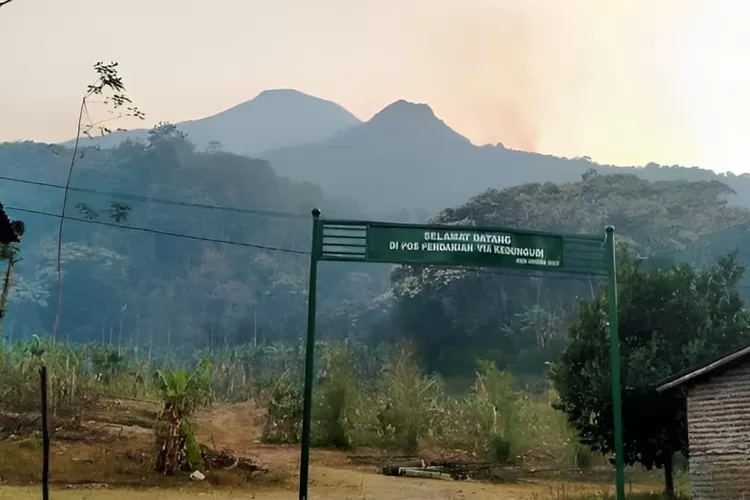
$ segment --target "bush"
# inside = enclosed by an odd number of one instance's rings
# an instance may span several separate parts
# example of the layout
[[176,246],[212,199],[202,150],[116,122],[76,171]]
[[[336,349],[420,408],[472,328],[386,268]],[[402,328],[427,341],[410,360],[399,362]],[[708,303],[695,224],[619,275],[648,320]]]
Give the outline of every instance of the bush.
[[[564,414],[550,407],[556,396],[553,391],[532,394],[519,388],[529,381],[518,380],[492,363],[478,363],[471,392],[463,397],[447,397],[443,379],[424,373],[409,346],[378,346],[375,350],[361,344],[320,342],[316,346],[316,382],[313,395],[312,445],[340,448],[376,447],[413,454],[427,446],[452,453],[459,452],[494,461],[504,462],[531,457],[565,466],[587,467],[598,458],[589,449],[580,445]],[[20,419],[30,425],[38,419],[40,363],[48,365],[51,413],[73,422],[97,401],[97,395],[136,396],[151,393],[173,400],[178,389],[187,399],[173,401],[178,407],[188,402],[187,416],[197,407],[212,403],[214,394],[225,401],[246,401],[251,398],[265,407],[266,417],[261,439],[267,443],[299,444],[301,435],[304,350],[298,345],[239,346],[213,352],[216,364],[205,358],[196,369],[191,360],[167,363],[161,373],[164,377],[151,380],[144,376],[152,362],[140,362],[134,351],[117,352],[108,347],[94,344],[75,349],[64,344],[37,339],[5,349],[0,358],[0,420]],[[196,469],[201,463],[194,436],[180,432],[183,443],[176,443],[171,452],[184,455],[179,460]],[[160,445],[170,436],[167,414],[159,429]],[[17,433],[20,423],[0,421],[0,428]],[[190,378],[190,397],[184,391]]]
[[573,446],[574,452],[574,463],[575,467],[584,470],[588,469],[592,466],[594,459],[594,454],[589,447],[578,443]]
[[52,428],[57,428],[64,422],[68,424],[77,424],[86,412],[96,404],[98,397],[94,381],[85,371],[80,354],[66,345],[36,338],[31,341],[18,344],[0,354],[0,427],[23,433],[27,427],[37,421],[41,403],[40,370],[42,366],[47,366],[48,406]]
[[263,442],[274,444],[298,444],[300,439],[303,410],[302,399],[302,385],[295,379],[290,371],[286,371],[268,388],[262,392],[262,400],[266,407],[266,419],[263,430],[262,437]]
[[501,463],[508,462],[510,458],[511,447],[511,443],[502,436],[498,435],[490,437],[489,446],[492,460]]
[[210,376],[211,358],[204,358],[193,372],[182,370],[161,370],[154,373],[154,383],[162,400],[162,409],[159,415],[159,425],[156,432],[157,444],[156,470],[164,474],[174,474],[185,466],[196,467],[202,466],[202,459],[189,419],[196,409],[210,401]]
[[185,438],[185,462],[188,468],[192,471],[205,471],[205,465],[199,444],[196,439],[194,431],[191,425],[187,422],[183,421],[181,431]]
[[321,380],[316,392],[313,420],[313,443],[318,446],[346,449],[351,448],[354,443],[352,433],[355,428],[354,415],[356,402],[360,396],[359,379],[352,355],[347,344],[330,346],[325,350]]
[[408,453],[417,453],[421,439],[435,436],[435,430],[442,426],[442,420],[445,404],[445,398],[442,382],[439,377],[424,375],[410,350],[401,346],[393,352],[382,374],[377,394],[377,403],[379,410],[377,415],[379,436],[382,445],[389,449],[396,449]]

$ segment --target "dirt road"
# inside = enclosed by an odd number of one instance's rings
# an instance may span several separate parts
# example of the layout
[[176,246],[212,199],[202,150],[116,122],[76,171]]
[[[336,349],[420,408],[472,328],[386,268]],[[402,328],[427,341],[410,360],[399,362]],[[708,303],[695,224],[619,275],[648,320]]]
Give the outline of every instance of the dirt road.
[[[223,477],[220,471],[209,472],[207,481],[193,484],[184,477],[165,478],[155,476],[146,457],[153,446],[153,430],[138,425],[147,425],[152,417],[142,411],[153,411],[152,404],[130,402],[127,407],[117,406],[112,415],[100,417],[92,428],[101,427],[116,416],[125,421],[117,431],[118,439],[99,442],[95,440],[56,440],[53,444],[51,465],[53,481],[51,497],[55,500],[179,500],[194,497],[207,500],[232,499],[297,500],[299,446],[269,446],[260,443],[262,413],[251,404],[227,405],[199,412],[195,419],[196,433],[200,442],[250,458],[266,467],[270,475],[258,477],[257,483],[238,482],[238,475]],[[355,465],[345,453],[315,449],[311,455],[310,498],[314,500],[403,500],[548,500],[573,499],[584,493],[598,493],[606,491],[606,485],[591,483],[566,483],[540,480],[509,484],[488,484],[476,482],[391,477],[378,474],[375,466],[368,467]],[[12,484],[38,483],[39,449],[10,442],[0,443],[0,477]],[[0,484],[0,500],[37,500],[40,496],[40,487],[11,486]],[[88,484],[92,481],[106,481],[111,484],[98,487],[72,488],[59,483]],[[125,485],[139,485],[132,489]]]
[[[405,500],[541,500],[565,498],[563,491],[570,493],[599,492],[599,487],[544,482],[519,485],[491,485],[475,483],[388,477],[374,474],[325,468],[317,468],[312,471],[312,483],[310,493],[312,500]],[[234,490],[224,488],[212,489],[203,485],[178,489],[121,490],[108,488],[94,489],[84,489],[52,488],[54,500],[177,500],[193,497],[208,500],[230,499],[297,500],[298,494],[292,485],[286,488],[260,488],[256,490],[245,488]],[[0,500],[30,500],[40,498],[40,487],[0,487]]]

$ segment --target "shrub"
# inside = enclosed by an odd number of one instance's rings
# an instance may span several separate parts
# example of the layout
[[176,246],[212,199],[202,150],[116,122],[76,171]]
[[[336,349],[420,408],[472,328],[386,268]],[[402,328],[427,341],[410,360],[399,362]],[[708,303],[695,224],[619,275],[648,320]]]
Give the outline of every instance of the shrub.
[[428,376],[424,374],[409,349],[403,347],[394,351],[382,374],[376,399],[379,410],[377,417],[381,444],[387,448],[400,450],[407,453],[416,453],[423,438],[435,436],[434,430],[440,427],[445,403],[442,381],[438,376]]
[[266,407],[266,418],[261,439],[266,443],[279,444],[294,444],[299,443],[301,432],[301,426],[303,409],[302,400],[302,386],[290,371],[286,371],[268,388],[262,392],[262,400]]
[[313,437],[313,443],[317,446],[331,447],[345,449],[351,448],[355,444],[352,434],[356,425],[355,407],[359,399],[363,399],[359,385],[359,379],[352,355],[347,344],[329,346],[324,353],[322,372],[320,376],[321,380],[315,394]]
[[64,344],[52,342],[35,337],[33,340],[15,345],[0,355],[0,428],[11,429],[17,433],[23,433],[28,426],[36,422],[41,403],[40,370],[42,366],[46,366],[48,375],[48,408],[52,429],[57,428],[63,423],[75,425],[79,423],[84,414],[94,406],[99,399],[92,379],[86,375],[80,354]]
[[167,370],[157,371],[154,375],[154,384],[160,394],[163,406],[159,416],[160,424],[156,433],[158,449],[156,460],[156,470],[164,474],[174,474],[185,465],[201,466],[200,452],[190,425],[189,418],[197,408],[208,401],[207,393],[210,392],[210,372],[211,360],[207,358],[202,360],[197,369],[191,373],[181,370]]
[[490,438],[489,445],[491,456],[493,460],[502,463],[509,461],[511,449],[511,443],[502,436],[500,435],[495,435]]

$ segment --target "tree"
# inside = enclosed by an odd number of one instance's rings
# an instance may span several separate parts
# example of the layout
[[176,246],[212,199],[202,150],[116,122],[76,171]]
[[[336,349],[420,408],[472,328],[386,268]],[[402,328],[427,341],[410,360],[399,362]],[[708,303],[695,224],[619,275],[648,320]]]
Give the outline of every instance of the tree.
[[[247,248],[248,243],[302,251],[309,250],[309,208],[320,205],[329,214],[345,213],[314,185],[298,183],[278,176],[267,162],[222,152],[208,153],[199,150],[170,125],[156,126],[148,142],[128,141],[112,149],[92,147],[90,140],[78,151],[86,155],[77,161],[67,211],[73,218],[89,220],[74,208],[79,201],[93,210],[92,218],[102,224],[89,224],[66,219],[62,249],[63,307],[58,334],[76,343],[98,340],[112,328],[118,332],[122,305],[128,303],[122,337],[137,340],[138,314],[142,325],[153,323],[155,349],[162,344],[187,350],[208,346],[211,338],[222,343],[253,342],[256,330],[258,343],[297,339],[304,330],[308,263],[306,255]],[[37,331],[54,323],[57,303],[57,219],[35,216],[33,233],[25,236],[23,270],[15,280],[10,309],[18,331]],[[362,320],[371,321],[380,317],[384,300],[377,304],[367,299],[382,294],[387,284],[387,269],[357,264],[341,264],[322,275],[320,291],[321,338],[339,337],[367,329],[364,323],[353,324],[359,305],[379,307]],[[69,166],[70,151],[60,147],[57,155],[49,145],[26,142],[0,145],[0,163],[6,176],[37,179],[63,186]],[[23,184],[0,183],[0,199],[14,206],[26,205],[51,213],[59,213],[59,206],[50,191]],[[109,200],[122,201],[131,207],[126,224],[144,231],[117,228],[107,209]],[[158,231],[240,243],[235,245],[149,233]]]
[[13,280],[13,270],[16,263],[20,260],[17,256],[20,251],[18,244],[25,231],[25,224],[21,221],[11,221],[0,203],[0,261],[7,259],[8,263],[2,279],[0,291],[0,332],[2,329],[2,321],[5,316],[7,309],[7,305]]
[[0,245],[7,245],[20,242],[20,237],[25,233],[25,224],[21,221],[11,221],[4,210],[2,203],[0,203]]
[[[492,360],[517,373],[539,374],[547,371],[545,363],[558,359],[564,345],[566,325],[574,319],[578,300],[595,296],[598,284],[595,278],[476,269],[443,269],[421,266],[396,267],[391,277],[395,300],[393,335],[413,340],[424,364],[449,376],[472,374],[476,356]],[[750,220],[747,210],[727,204],[728,187],[718,182],[647,181],[633,175],[597,175],[592,169],[577,183],[555,184],[528,184],[501,190],[490,189],[458,207],[443,210],[433,222],[451,225],[517,228],[568,233],[603,234],[607,224],[614,224],[618,230],[618,238],[629,241],[634,253],[650,258],[684,256],[688,249],[702,249],[714,240],[705,234]],[[713,247],[710,262],[727,250]]]
[[[4,245],[0,245],[0,260],[7,260],[8,262],[4,273],[2,279],[0,291],[0,333],[2,332],[2,321],[6,314],[8,301],[13,281],[13,272],[15,264],[21,259],[17,257],[20,250],[17,245],[6,244]],[[0,334],[0,339],[3,337]]]
[[210,401],[210,377],[211,359],[203,358],[193,373],[182,370],[175,371],[167,369],[154,373],[154,384],[162,400],[162,409],[159,415],[159,425],[156,431],[159,449],[156,461],[156,470],[166,475],[178,472],[185,464],[195,471],[203,467],[201,452],[188,419],[198,407]]
[[[624,462],[629,465],[640,463],[648,469],[664,468],[666,493],[673,495],[672,458],[677,451],[687,455],[687,435],[684,397],[681,393],[656,394],[655,384],[673,374],[709,360],[750,342],[750,314],[745,310],[736,286],[745,269],[737,263],[735,252],[722,257],[711,267],[700,271],[686,264],[658,268],[633,258],[626,250],[618,265],[619,301],[619,330],[621,334],[624,440]],[[569,328],[569,341],[559,362],[553,365],[550,377],[560,397],[558,408],[566,413],[579,434],[581,442],[602,453],[613,452],[614,446],[606,295],[603,290],[593,300],[581,302],[576,322]]]
[[[62,307],[62,251],[63,229],[65,218],[67,201],[73,172],[76,161],[79,157],[79,142],[82,134],[92,138],[92,132],[97,131],[103,136],[112,132],[107,123],[111,121],[127,117],[145,119],[145,114],[137,108],[126,94],[124,84],[118,72],[118,63],[114,62],[107,63],[97,62],[94,66],[97,77],[94,83],[88,86],[82,98],[79,113],[76,136],[66,180],[58,231],[57,257],[58,305],[51,337],[56,338]],[[110,112],[113,116],[103,120],[95,122],[90,119],[88,123],[84,123],[84,116],[89,116],[88,107],[89,99],[95,96],[103,99],[104,104],[111,106]],[[126,218],[130,208],[120,203],[110,203],[109,215],[117,222],[122,222]],[[84,203],[77,203],[77,208],[88,220],[97,217],[97,212]]]

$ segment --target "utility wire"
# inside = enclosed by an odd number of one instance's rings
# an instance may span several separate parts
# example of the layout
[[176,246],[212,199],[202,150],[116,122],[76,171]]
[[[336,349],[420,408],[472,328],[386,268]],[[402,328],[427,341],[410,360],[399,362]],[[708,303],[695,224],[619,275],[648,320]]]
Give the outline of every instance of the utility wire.
[[[123,225],[108,222],[84,219],[65,215],[64,219],[85,223],[103,226],[187,239],[198,241],[216,243],[242,247],[300,255],[310,255],[310,252],[285,248],[197,236],[140,227]],[[452,266],[434,266],[448,270],[461,270],[478,273],[482,275],[490,275],[525,278],[534,277],[545,280],[575,281],[583,285],[585,281],[591,280],[591,284],[596,285],[603,280],[604,276],[594,274],[588,275],[567,275],[562,272],[558,274],[545,273],[541,275],[531,275],[522,271],[512,272],[496,269]],[[8,206],[4,206],[8,210],[15,210],[21,212],[55,218],[60,218],[60,214]],[[735,289],[750,289],[749,285],[735,285]],[[625,285],[628,283],[618,281],[618,285]]]
[[[245,209],[229,206],[188,202],[183,202],[161,198],[130,194],[103,191],[92,189],[71,187],[67,190],[78,192],[103,195],[139,201],[150,202],[176,206],[192,207],[258,215],[281,218],[311,220],[309,215],[286,212],[255,209]],[[21,179],[5,176],[0,176],[0,180],[44,187],[59,189],[66,189],[63,185]]]
[[[213,238],[205,237],[141,227],[124,225],[69,216],[65,216],[63,220],[70,220],[90,224],[174,237],[243,247],[301,255],[310,255],[309,251],[296,250],[292,249]],[[534,277],[545,280],[575,281],[579,283],[590,282],[595,284],[607,277],[599,274],[566,275],[563,271],[557,272],[549,270],[540,275],[530,274],[526,271],[507,271],[496,269],[480,267],[445,266],[433,266],[438,269],[461,271],[483,275],[491,275],[526,278]],[[5,205],[4,209],[59,219],[62,215],[43,211],[22,208]],[[738,285],[734,288],[743,289],[750,289],[749,285]],[[625,285],[625,282],[618,282],[618,285]]]
[[239,242],[228,240],[196,236],[135,226],[122,225],[113,223],[68,216],[62,216],[54,213],[8,206],[4,206],[8,210],[14,210],[25,213],[33,214],[60,219],[69,220],[91,224],[143,232],[162,235],[189,239],[198,241],[218,243],[264,250],[303,255],[309,255],[311,252],[284,248]]
[[[69,216],[65,216],[64,219],[91,224],[155,234],[189,239],[197,241],[210,242],[251,248],[270,251],[275,251],[300,255],[310,255],[310,251],[305,251],[255,244],[212,238],[191,235],[135,226],[131,226],[102,221],[93,220]],[[453,266],[439,266],[439,268],[449,270],[463,270],[467,272],[477,272],[484,275],[499,275],[511,277],[531,277],[531,275],[522,272],[524,271],[510,272],[493,269],[477,268],[468,268]],[[588,279],[600,279],[602,276],[594,276],[582,275],[578,276],[554,274],[546,274],[537,277],[545,279],[583,282]],[[9,206],[5,205],[6,210],[15,210],[21,212],[60,219],[61,215],[48,212]]]
[[[190,235],[142,227],[117,224],[109,222],[93,220],[69,216],[65,216],[64,219],[90,224],[174,237],[189,239],[197,241],[218,243],[270,251],[275,251],[300,255],[310,255],[309,251],[296,250],[292,249],[220,239]],[[607,277],[599,274],[582,274],[572,275],[566,274],[562,271],[547,271],[539,275],[528,274],[528,270],[511,271],[482,267],[474,267],[452,266],[429,266],[445,270],[462,271],[484,275],[491,275],[524,278],[535,277],[542,280],[574,281],[582,284],[590,280],[592,284],[601,281]],[[6,205],[5,209],[60,219],[61,215],[43,211],[15,207]],[[735,288],[750,289],[750,286],[739,285]],[[625,285],[625,282],[618,282],[618,285]]]

